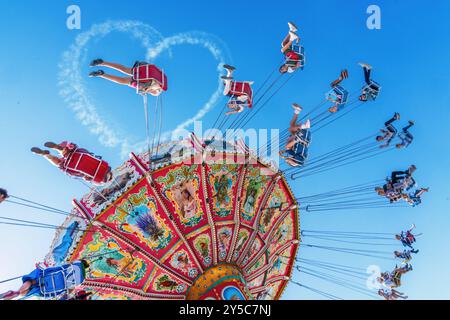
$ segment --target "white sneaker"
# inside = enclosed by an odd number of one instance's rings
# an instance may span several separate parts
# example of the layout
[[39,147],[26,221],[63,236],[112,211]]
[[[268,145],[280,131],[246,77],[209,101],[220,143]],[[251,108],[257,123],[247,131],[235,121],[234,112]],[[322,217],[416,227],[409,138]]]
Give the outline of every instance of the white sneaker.
[[302,107],[297,104],[293,103],[292,106],[294,109],[294,113],[296,114],[300,114],[301,110],[302,112]]
[[288,24],[290,31],[294,32],[298,31],[298,30],[297,26],[293,23],[292,22],[288,22]]
[[299,39],[299,36],[293,32],[291,30],[289,33],[290,37],[290,41],[295,42],[293,41],[297,41],[298,43]]
[[311,125],[309,118],[301,127],[303,129],[310,129]]
[[360,62],[359,61],[359,65],[363,68],[367,68],[368,70],[372,69],[372,66],[368,64]]

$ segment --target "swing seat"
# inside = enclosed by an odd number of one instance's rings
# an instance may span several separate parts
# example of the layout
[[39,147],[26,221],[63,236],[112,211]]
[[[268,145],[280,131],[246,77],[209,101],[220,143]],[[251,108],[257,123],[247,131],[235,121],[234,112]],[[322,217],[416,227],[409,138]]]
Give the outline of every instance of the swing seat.
[[138,83],[147,83],[153,80],[157,82],[160,86],[163,91],[167,91],[168,87],[167,77],[165,73],[160,69],[153,64],[143,63],[136,63],[132,70],[133,72],[133,79]]
[[296,143],[292,149],[286,151],[287,156],[285,157],[293,161],[299,165],[296,166],[303,166],[308,156],[308,147],[301,143]]
[[42,273],[38,280],[39,288],[41,293],[43,297],[48,298],[53,298],[65,293],[79,285],[84,282],[85,276],[85,271],[82,262],[78,261],[71,264],[55,267],[45,269],[41,271]]
[[400,140],[405,141],[409,144],[412,143],[412,142],[414,138],[412,134],[408,132],[404,133],[406,132],[402,132],[398,133],[398,135],[400,139]]
[[291,49],[289,56],[287,56],[288,60],[297,62],[301,62],[299,67],[302,71],[304,68],[305,62],[305,58],[304,47],[300,45],[296,44],[292,44]]
[[[231,84],[231,88],[228,94],[230,98],[229,104],[239,104],[249,107],[247,108],[252,108],[252,98],[253,92],[251,86],[249,82],[239,82],[233,81]],[[246,96],[247,100],[244,102],[237,100],[237,98],[242,96]]]
[[369,101],[370,100],[376,100],[380,92],[381,88],[380,84],[372,80],[370,80],[370,84],[363,87],[362,91],[365,93]]
[[95,183],[100,184],[104,183],[106,175],[111,171],[109,164],[105,161],[100,159],[89,153],[85,151],[77,151],[77,148],[66,158],[64,162],[62,167],[65,172],[70,175],[77,176],[82,176]]
[[330,91],[326,93],[326,99],[334,102],[342,106],[346,104],[348,99],[349,94],[347,90],[338,84],[337,86],[333,87]]
[[301,129],[296,132],[295,137],[296,141],[301,142],[303,142],[304,145],[309,146],[309,145],[311,141],[311,131],[308,129]]
[[397,287],[401,286],[401,275],[403,275],[398,272],[397,272],[393,274],[392,280]]

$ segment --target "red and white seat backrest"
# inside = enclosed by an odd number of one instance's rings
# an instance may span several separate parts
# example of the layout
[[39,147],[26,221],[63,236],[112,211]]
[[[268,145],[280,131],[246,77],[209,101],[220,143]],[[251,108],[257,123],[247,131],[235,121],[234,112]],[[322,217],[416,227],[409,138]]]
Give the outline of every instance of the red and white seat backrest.
[[248,97],[248,107],[251,108],[252,106],[252,97],[253,93],[252,91],[251,84],[248,82],[239,82],[233,81],[231,84],[231,88],[229,94],[236,97],[240,96],[245,95]]
[[160,69],[154,65],[152,64],[145,64],[147,65],[142,65],[136,68],[134,74],[134,78],[139,82],[143,82],[151,80],[155,80],[160,84],[163,91],[167,91],[168,87],[167,77],[165,73]]

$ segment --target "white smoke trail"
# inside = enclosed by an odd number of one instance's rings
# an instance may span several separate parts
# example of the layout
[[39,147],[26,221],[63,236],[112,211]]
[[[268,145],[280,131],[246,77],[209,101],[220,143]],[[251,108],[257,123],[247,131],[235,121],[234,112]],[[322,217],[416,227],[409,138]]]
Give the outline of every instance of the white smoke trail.
[[[213,36],[202,32],[188,32],[165,38],[153,27],[138,21],[108,21],[104,23],[93,25],[89,30],[78,35],[75,41],[63,55],[59,67],[58,82],[60,89],[60,94],[68,105],[74,112],[83,125],[93,134],[97,135],[100,143],[108,147],[120,147],[123,158],[131,151],[139,152],[145,149],[146,142],[130,142],[128,137],[120,135],[115,129],[110,127],[98,113],[95,105],[89,95],[84,82],[85,77],[81,74],[82,56],[88,49],[89,44],[92,40],[101,38],[113,32],[129,33],[132,38],[139,40],[141,44],[147,51],[147,60],[152,61],[165,51],[169,50],[176,45],[196,45],[207,49],[218,63],[217,71],[220,76],[220,66],[224,63],[223,48],[228,52],[224,44],[218,45],[219,40]],[[221,97],[220,81],[218,79],[218,87],[209,99],[197,112],[193,117],[184,121],[175,128],[175,132],[185,129],[195,121],[200,119],[211,110]],[[163,132],[161,137],[162,141],[169,139],[172,132]]]

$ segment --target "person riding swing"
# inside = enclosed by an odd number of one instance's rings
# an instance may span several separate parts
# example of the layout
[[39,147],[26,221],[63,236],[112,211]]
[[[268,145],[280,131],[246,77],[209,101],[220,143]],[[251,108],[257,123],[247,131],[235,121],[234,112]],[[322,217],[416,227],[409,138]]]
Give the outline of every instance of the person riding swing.
[[156,65],[145,62],[141,62],[137,61],[131,68],[124,66],[120,64],[103,61],[102,59],[95,59],[90,64],[91,67],[98,67],[98,66],[110,68],[118,71],[127,75],[129,77],[121,77],[107,74],[102,70],[93,71],[88,75],[91,77],[99,77],[121,85],[125,85],[136,89],[138,93],[143,95],[148,94],[155,96],[159,96],[163,91],[167,91],[168,87],[166,74],[160,69]]
[[69,294],[79,285],[83,283],[86,276],[86,269],[89,268],[89,263],[85,260],[79,260],[59,266],[44,268],[37,267],[30,273],[22,277],[22,286],[16,291],[10,291],[0,294],[0,300],[9,300],[20,297],[23,298],[28,298],[33,296],[37,296],[45,298],[55,298],[65,294]]
[[288,22],[289,32],[282,42],[281,45],[281,51],[285,57],[285,61],[283,65],[279,69],[280,74],[288,73],[292,73],[299,69],[303,69],[305,60],[304,50],[302,46],[299,45],[300,38],[296,33],[298,30],[297,26],[292,22]]
[[326,93],[326,99],[334,104],[327,110],[331,113],[335,113],[343,109],[347,103],[349,92],[344,88],[340,84],[343,80],[348,78],[348,71],[345,69],[341,71],[339,78],[333,81],[330,85],[332,89]]
[[380,131],[382,135],[378,135],[376,138],[376,141],[382,143],[380,142],[385,142],[384,144],[380,145],[380,148],[384,148],[389,147],[392,141],[397,135],[397,130],[393,125],[392,123],[400,119],[400,114],[396,112],[393,117],[384,123],[384,128],[380,130]]
[[230,98],[227,105],[231,110],[225,114],[228,115],[239,113],[245,110],[245,106],[252,109],[253,97],[253,92],[251,87],[254,82],[252,81],[246,81],[242,82],[234,81],[233,77],[233,73],[236,68],[232,66],[226,64],[222,66],[227,70],[227,76],[220,76],[224,84],[224,88],[223,95],[224,95]]
[[53,155],[47,150],[43,150],[37,147],[31,148],[31,151],[36,154],[41,155],[51,163],[70,176],[82,178],[87,181],[91,182],[98,185],[104,184],[109,182],[114,178],[109,164],[98,156],[96,156],[87,150],[79,147],[71,142],[65,141],[59,144],[51,142],[46,142],[43,146],[57,151],[62,156],[60,157]]
[[378,83],[371,79],[371,74],[372,66],[368,64],[364,63],[359,63],[359,64],[363,69],[364,73],[364,77],[366,85],[362,88],[362,92],[360,96],[359,95],[359,100],[363,102],[372,101],[376,100],[378,96],[381,89],[381,87]]
[[297,124],[298,116],[302,109],[300,105],[293,103],[294,115],[290,122],[290,126],[288,130],[290,135],[286,143],[285,150],[280,150],[279,155],[284,158],[287,164],[293,167],[303,166],[308,156],[308,151],[311,140],[311,135],[310,130],[311,124],[309,119],[303,124]]

